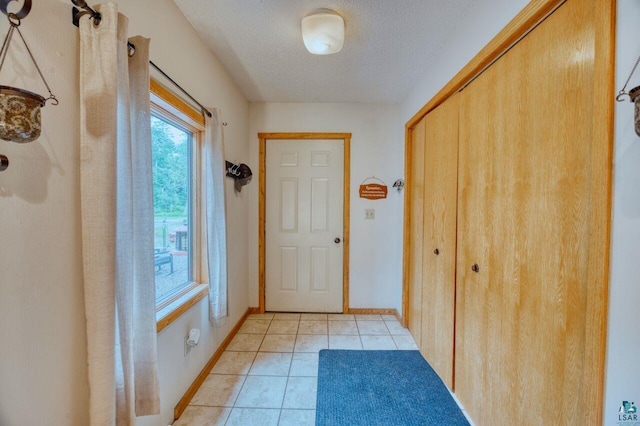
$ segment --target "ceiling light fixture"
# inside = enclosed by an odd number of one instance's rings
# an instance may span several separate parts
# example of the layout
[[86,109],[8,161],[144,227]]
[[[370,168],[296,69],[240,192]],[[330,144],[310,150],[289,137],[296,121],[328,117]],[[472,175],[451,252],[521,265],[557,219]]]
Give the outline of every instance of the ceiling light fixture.
[[304,43],[308,51],[313,54],[320,55],[326,55],[336,53],[342,49],[344,42],[344,38],[345,26],[343,18],[334,11],[323,9],[307,16],[302,21],[302,34]]

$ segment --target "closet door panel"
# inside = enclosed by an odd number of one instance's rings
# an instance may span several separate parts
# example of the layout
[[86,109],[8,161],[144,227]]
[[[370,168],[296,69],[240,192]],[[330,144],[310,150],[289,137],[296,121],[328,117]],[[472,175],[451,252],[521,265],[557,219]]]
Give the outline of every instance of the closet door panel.
[[421,332],[422,298],[422,280],[423,242],[421,238],[415,238],[423,234],[424,179],[425,118],[412,130],[409,165],[409,173],[407,185],[410,199],[409,221],[408,256],[409,306],[408,327],[416,343],[420,347]]
[[458,133],[458,107],[457,96],[453,96],[425,117],[424,193],[423,256],[422,320],[421,352],[449,388],[453,388],[453,372],[456,242],[456,229]]
[[[482,425],[485,418],[483,409],[490,412],[496,408],[486,406],[494,401],[485,395],[493,386],[493,378],[497,377],[499,365],[493,358],[501,342],[498,332],[501,326],[501,305],[491,298],[497,291],[488,285],[496,283],[489,277],[487,265],[488,239],[494,231],[490,220],[491,198],[491,171],[494,167],[495,157],[491,143],[495,139],[494,128],[485,129],[485,124],[493,121],[491,110],[495,109],[494,100],[489,89],[496,77],[490,68],[483,76],[482,80],[477,81],[460,94],[459,129],[458,217],[458,237],[455,360],[456,395],[478,424]],[[473,273],[471,266],[478,263],[480,273]],[[481,128],[483,137],[472,134]],[[478,104],[483,104],[485,108],[474,108]]]
[[591,125],[593,103],[579,99],[593,89],[594,48],[593,7],[577,1],[568,1],[550,16],[462,92],[460,116],[459,232],[457,321],[456,326],[456,391],[463,404],[479,425],[504,424],[506,415],[510,424],[587,424],[588,408],[602,401],[589,401],[581,372],[585,369],[587,322],[587,284],[589,237]]

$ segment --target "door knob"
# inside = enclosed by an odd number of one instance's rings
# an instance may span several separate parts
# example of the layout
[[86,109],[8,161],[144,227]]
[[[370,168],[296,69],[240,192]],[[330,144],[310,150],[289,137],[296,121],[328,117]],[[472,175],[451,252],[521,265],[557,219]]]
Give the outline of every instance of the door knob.
[[342,241],[341,240],[339,237],[336,237],[334,240],[335,243],[338,244]]
[[478,273],[480,269],[478,264],[473,264],[471,268],[473,272]]
[[440,253],[439,249],[437,247],[434,251],[435,256],[436,255],[439,255]]

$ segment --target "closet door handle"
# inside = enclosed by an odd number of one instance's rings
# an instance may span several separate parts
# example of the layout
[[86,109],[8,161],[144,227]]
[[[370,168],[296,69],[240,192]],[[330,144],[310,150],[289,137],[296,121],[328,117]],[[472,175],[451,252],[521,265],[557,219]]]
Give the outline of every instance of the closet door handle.
[[473,272],[478,273],[480,269],[478,264],[473,264],[471,268]]
[[439,249],[437,247],[434,251],[435,256],[436,255],[439,255],[440,253]]

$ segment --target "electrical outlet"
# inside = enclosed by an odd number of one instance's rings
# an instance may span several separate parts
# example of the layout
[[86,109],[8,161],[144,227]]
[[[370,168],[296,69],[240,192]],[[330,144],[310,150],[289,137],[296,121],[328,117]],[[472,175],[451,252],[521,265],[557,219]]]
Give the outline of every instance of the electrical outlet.
[[365,220],[374,220],[375,218],[375,209],[365,209]]

